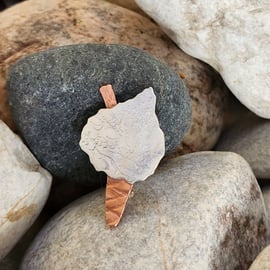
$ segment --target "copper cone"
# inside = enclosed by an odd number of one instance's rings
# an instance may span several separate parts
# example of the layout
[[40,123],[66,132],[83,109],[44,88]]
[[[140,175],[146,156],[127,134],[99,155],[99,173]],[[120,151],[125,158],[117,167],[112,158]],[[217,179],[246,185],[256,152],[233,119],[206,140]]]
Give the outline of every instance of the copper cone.
[[122,179],[123,180],[114,179],[108,176],[107,178],[106,193],[106,222],[108,226],[112,227],[116,227],[119,223],[120,221],[126,206],[127,201],[132,190],[133,185],[128,183],[126,180]]
[[[109,227],[115,227],[119,224],[127,203],[130,194],[132,190],[133,185],[128,183],[125,179],[114,179],[107,175],[106,196],[105,202],[106,208],[106,222]],[[107,108],[113,108],[117,103],[115,95],[112,86],[109,84],[100,88],[100,92]]]

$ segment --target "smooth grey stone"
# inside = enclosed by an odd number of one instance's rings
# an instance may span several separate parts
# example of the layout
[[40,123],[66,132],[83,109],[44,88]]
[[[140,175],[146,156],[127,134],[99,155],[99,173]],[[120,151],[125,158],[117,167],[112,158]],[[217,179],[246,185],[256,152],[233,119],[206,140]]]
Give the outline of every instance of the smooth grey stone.
[[155,175],[151,176],[147,181],[136,183],[134,187],[134,196],[129,199],[124,215],[118,227],[114,229],[105,228],[105,218],[104,193],[103,189],[85,196],[71,204],[53,218],[39,234],[28,251],[22,264],[21,270],[70,269],[96,269],[100,270],[117,269],[144,270],[175,269],[187,270],[232,269],[247,269],[261,249],[266,245],[266,214],[262,194],[255,177],[247,162],[237,154],[218,152],[201,152],[187,155],[169,160],[158,169]]
[[232,127],[227,131],[223,133],[216,147],[217,151],[228,151],[237,153],[244,157],[248,162],[253,170],[256,177],[262,179],[270,179],[270,121],[252,117],[247,117],[247,119],[241,122],[238,122]]
[[80,148],[79,144],[81,132],[89,117],[96,114],[98,110],[106,107],[99,92],[100,86],[112,83],[118,102],[122,102],[134,97],[146,88],[152,87],[157,98],[156,113],[165,136],[166,153],[171,151],[179,144],[190,124],[191,112],[189,95],[187,90],[179,76],[172,71],[165,65],[141,50],[131,47],[119,45],[84,44],[60,47],[31,55],[16,63],[11,69],[8,80],[7,87],[10,104],[15,123],[27,144],[42,164],[46,168],[56,177],[63,179],[86,183],[95,187],[100,185],[105,179],[103,172],[98,174],[90,164],[88,157]]

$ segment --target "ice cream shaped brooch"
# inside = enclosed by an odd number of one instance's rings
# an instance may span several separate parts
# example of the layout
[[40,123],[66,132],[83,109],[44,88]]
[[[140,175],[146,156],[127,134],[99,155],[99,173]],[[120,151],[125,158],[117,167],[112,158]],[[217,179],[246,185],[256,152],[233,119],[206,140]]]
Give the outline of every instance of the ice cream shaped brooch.
[[97,171],[103,171],[107,174],[106,197],[105,201],[106,209],[106,222],[109,227],[116,227],[120,221],[124,211],[134,183],[139,181],[143,181],[153,174],[165,153],[165,140],[163,132],[160,128],[158,119],[155,113],[156,97],[152,88],[150,87],[144,90],[135,97],[117,105],[115,94],[111,85],[107,85],[100,88],[100,92],[106,105],[106,109],[100,109],[97,114],[89,118],[87,123],[84,127],[81,134],[80,146],[89,156],[90,161]]

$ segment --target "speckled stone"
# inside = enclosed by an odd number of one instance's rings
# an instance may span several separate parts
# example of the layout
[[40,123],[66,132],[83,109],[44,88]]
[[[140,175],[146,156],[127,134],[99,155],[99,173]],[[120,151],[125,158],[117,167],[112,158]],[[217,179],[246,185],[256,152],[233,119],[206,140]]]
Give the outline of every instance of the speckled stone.
[[258,253],[265,246],[266,230],[266,221],[264,205],[262,195],[256,180],[247,162],[237,154],[216,152],[201,152],[172,159],[159,168],[156,173],[146,181],[134,184],[134,195],[128,202],[125,213],[119,226],[112,230],[105,228],[104,205],[104,190],[90,194],[76,201],[54,217],[39,234],[28,251],[22,264],[22,270],[77,269],[97,269],[101,270],[114,269],[148,270],[175,269],[189,270],[208,269],[247,269]]
[[216,147],[217,150],[222,151],[229,151],[237,153],[244,157],[248,162],[253,170],[257,178],[270,180],[270,121],[261,119],[257,117],[250,116],[243,119],[236,123],[227,131],[223,133]]
[[[192,118],[191,127],[177,150],[177,154],[211,149],[219,137],[223,123],[223,111],[226,100],[226,92],[223,82],[209,66],[189,56],[179,49],[153,21],[132,11],[104,1],[88,0],[27,0],[0,13],[0,100],[0,118],[14,128],[9,110],[6,94],[6,77],[7,71],[12,63],[25,56],[35,52],[58,46],[82,43],[124,44],[139,48],[153,55],[173,69],[184,81],[189,90],[192,104]],[[128,2],[133,2],[133,0],[110,0],[126,6]],[[130,9],[135,5],[129,5]]]
[[21,134],[30,148],[44,167],[48,169],[54,176],[63,179],[88,183],[93,186],[100,184],[103,174],[98,174],[90,164],[87,155],[80,149],[79,144],[82,129],[89,117],[97,113],[100,108],[105,108],[104,102],[99,92],[101,86],[109,83],[113,86],[118,102],[122,102],[134,97],[146,88],[152,87],[156,96],[156,113],[162,130],[165,136],[165,147],[167,153],[171,151],[179,144],[190,124],[191,111],[189,95],[181,79],[165,65],[141,50],[127,46],[117,45],[86,44],[80,45],[66,46],[38,53],[21,60],[11,68],[8,83],[8,93],[14,120]]

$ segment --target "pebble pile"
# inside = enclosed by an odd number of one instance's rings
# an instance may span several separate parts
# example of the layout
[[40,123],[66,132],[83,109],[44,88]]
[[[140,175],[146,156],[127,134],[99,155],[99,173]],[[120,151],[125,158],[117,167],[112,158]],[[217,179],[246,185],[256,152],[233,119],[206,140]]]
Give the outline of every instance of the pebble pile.
[[[264,0],[246,2],[242,0],[233,1],[139,0],[85,0],[29,0],[10,6],[17,1],[3,1],[0,14],[0,248],[0,269],[16,270],[109,269],[153,270],[170,269],[185,270],[232,269],[255,270],[270,269],[270,114],[270,56],[269,52],[270,10],[268,2]],[[133,194],[129,199],[120,224],[114,229],[106,228],[104,204],[106,173],[97,171],[79,144],[83,128],[89,118],[105,114],[101,121],[89,126],[83,143],[90,155],[102,168],[117,161],[116,173],[124,172],[130,177],[130,166],[135,158],[143,162],[131,166],[134,180]],[[99,89],[108,84],[112,85],[119,106],[109,115]],[[159,152],[165,155],[152,175],[142,182],[137,177],[142,166],[146,169]],[[139,110],[119,107],[142,95],[144,89],[151,92],[152,104],[143,99]],[[88,145],[87,136],[95,138],[96,146]],[[232,103],[237,105],[242,114],[234,115],[237,110],[231,110]],[[140,158],[131,148],[140,148]],[[163,139],[155,140],[158,131]],[[143,143],[140,139],[150,134]],[[242,110],[243,105],[252,111]],[[139,137],[142,127],[145,133]],[[27,229],[31,237],[25,237]],[[116,111],[120,117],[113,117]],[[243,104],[235,102],[236,98]]]

